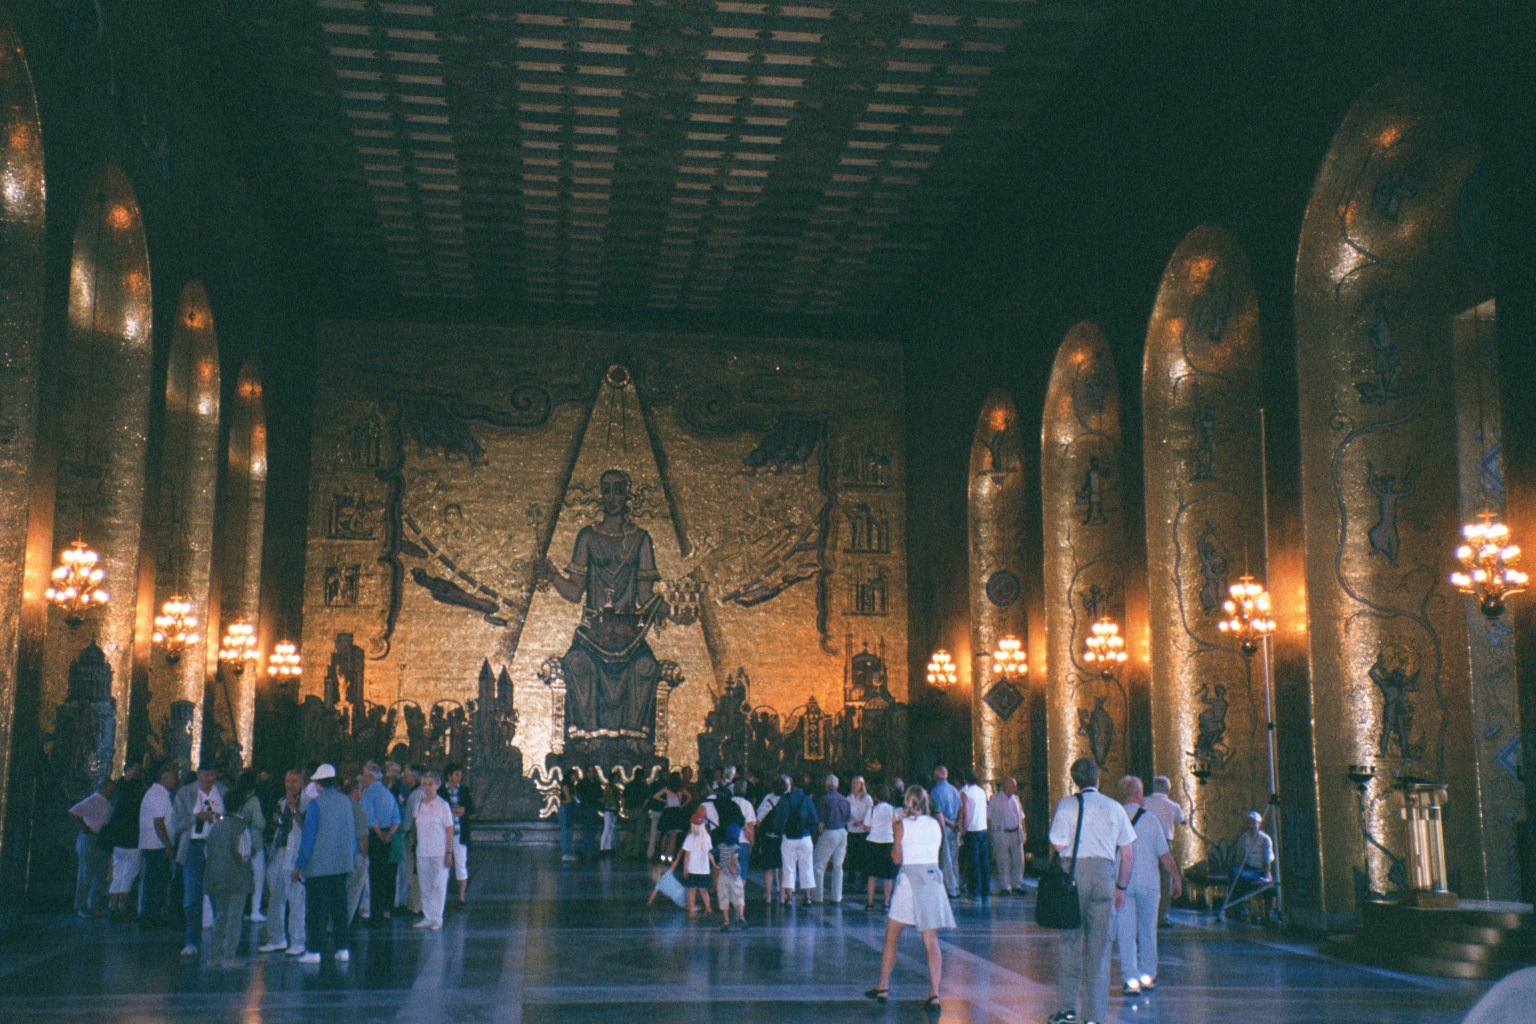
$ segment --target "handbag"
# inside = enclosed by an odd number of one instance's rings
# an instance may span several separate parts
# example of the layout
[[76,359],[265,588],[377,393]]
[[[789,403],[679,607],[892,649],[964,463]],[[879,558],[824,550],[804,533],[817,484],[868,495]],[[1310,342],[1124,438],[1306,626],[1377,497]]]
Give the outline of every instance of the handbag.
[[1053,855],[1052,863],[1039,880],[1035,913],[1036,923],[1042,927],[1061,930],[1073,930],[1081,927],[1081,911],[1075,877],[1075,870],[1085,808],[1084,796],[1078,793],[1079,815],[1072,848],[1072,868],[1070,874],[1061,868],[1058,855]]

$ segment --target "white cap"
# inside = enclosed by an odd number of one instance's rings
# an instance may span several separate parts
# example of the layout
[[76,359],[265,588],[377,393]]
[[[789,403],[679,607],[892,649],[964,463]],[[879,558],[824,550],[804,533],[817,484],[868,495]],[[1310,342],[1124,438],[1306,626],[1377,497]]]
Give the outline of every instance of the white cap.
[[336,770],[330,763],[323,763],[317,767],[315,771],[311,776],[312,781],[318,780],[333,779],[336,777]]

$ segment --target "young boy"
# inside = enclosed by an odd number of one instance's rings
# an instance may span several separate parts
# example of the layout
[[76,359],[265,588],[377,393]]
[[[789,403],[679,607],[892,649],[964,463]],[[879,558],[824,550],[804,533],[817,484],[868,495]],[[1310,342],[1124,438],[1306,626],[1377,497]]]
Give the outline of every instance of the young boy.
[[715,851],[715,860],[718,867],[717,886],[718,902],[723,914],[722,932],[731,929],[731,909],[735,908],[738,927],[745,928],[745,891],[739,844],[733,842],[719,844]]

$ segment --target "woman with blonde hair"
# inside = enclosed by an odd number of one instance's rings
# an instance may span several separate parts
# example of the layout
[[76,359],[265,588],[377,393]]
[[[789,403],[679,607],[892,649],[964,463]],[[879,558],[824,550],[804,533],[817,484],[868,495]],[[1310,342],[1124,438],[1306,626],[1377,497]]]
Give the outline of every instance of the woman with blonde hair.
[[892,823],[893,841],[891,856],[900,871],[889,912],[878,985],[864,993],[870,998],[884,1003],[889,997],[889,983],[896,959],[899,936],[906,926],[914,926],[920,933],[926,950],[930,984],[927,1008],[937,1010],[943,958],[936,938],[938,929],[957,926],[938,864],[942,835],[940,823],[929,814],[929,794],[919,785],[906,788],[901,812]]

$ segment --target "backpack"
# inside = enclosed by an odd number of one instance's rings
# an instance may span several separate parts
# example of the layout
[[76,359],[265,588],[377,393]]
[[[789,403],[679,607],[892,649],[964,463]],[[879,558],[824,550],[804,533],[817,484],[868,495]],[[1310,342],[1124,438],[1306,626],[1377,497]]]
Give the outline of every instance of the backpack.
[[745,825],[745,817],[741,809],[729,795],[721,794],[711,798],[717,813],[719,824],[712,832],[711,839],[716,845],[727,844],[734,844],[739,841],[740,834]]
[[783,837],[789,839],[798,839],[803,838],[808,834],[806,808],[809,801],[805,794],[799,790],[794,790],[780,803],[783,810]]

